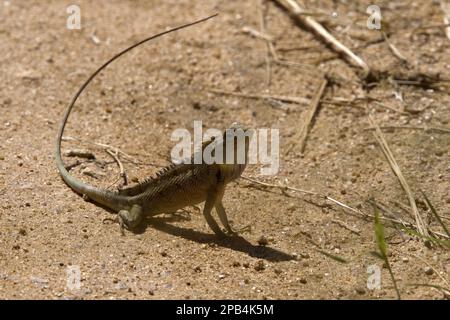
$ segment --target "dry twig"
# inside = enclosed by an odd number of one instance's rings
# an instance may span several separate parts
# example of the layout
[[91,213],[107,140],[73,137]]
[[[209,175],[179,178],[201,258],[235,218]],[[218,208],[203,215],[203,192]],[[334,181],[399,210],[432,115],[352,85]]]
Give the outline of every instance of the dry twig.
[[241,97],[253,99],[269,99],[278,100],[282,102],[293,103],[295,103],[305,105],[310,103],[310,100],[306,98],[287,96],[276,95],[260,94],[256,94],[236,92],[223,90],[213,89],[208,90],[212,93],[226,95]]
[[340,220],[336,219],[332,219],[331,221],[348,230],[355,234],[360,235],[361,231],[355,228],[350,226],[344,222]]
[[[264,182],[259,181],[245,176],[241,176],[242,179],[250,182],[254,184],[264,186],[262,187],[275,188],[279,189],[286,195],[286,190],[307,194],[321,198],[329,201],[343,208],[347,211],[358,217],[371,220],[375,218],[375,215],[363,212],[326,195],[311,191],[297,188],[289,186],[272,184]],[[391,217],[381,216],[380,219],[395,225],[408,228],[413,230],[417,230],[417,226],[408,222],[398,219],[394,218],[394,216],[391,212]],[[429,231],[434,235],[446,239],[450,239],[448,236],[442,233],[434,231],[430,229]],[[387,212],[383,210],[381,211]]]
[[371,124],[375,129],[373,133],[374,136],[380,145],[380,146],[394,173],[397,177],[400,183],[408,198],[411,208],[413,217],[416,223],[418,232],[424,236],[429,236],[429,233],[419,212],[413,195],[408,183],[404,177],[402,172],[391,151],[379,127],[373,120],[369,114],[369,120]]
[[[310,130],[311,124],[314,117],[318,109],[319,104],[327,84],[327,80],[324,78],[321,83],[312,100],[311,101],[309,109],[306,112],[299,131],[295,136],[294,139],[295,140],[299,139],[300,152],[303,153],[304,151],[307,136]],[[286,152],[287,155],[296,145],[295,143],[292,143],[290,147]]]
[[[407,129],[405,130],[422,130],[425,132],[432,132],[448,134],[450,133],[450,129],[440,128],[435,127],[417,126],[379,126],[378,128],[382,130]],[[368,127],[370,128],[366,128],[363,130],[376,130],[376,127]]]
[[389,48],[395,57],[405,63],[409,63],[405,56],[391,43],[386,34],[384,31],[381,31],[383,37],[386,43],[388,44]]
[[104,150],[115,160],[119,167],[119,178],[123,179],[123,183],[119,186],[119,189],[123,187],[124,186],[128,185],[128,179],[122,163],[119,158],[119,154],[118,149],[115,149],[115,152],[109,149]]
[[441,8],[444,14],[444,16],[443,20],[445,25],[446,25],[445,29],[445,33],[448,39],[450,40],[450,3],[447,2],[447,3],[443,0],[441,0]]
[[339,41],[332,35],[319,23],[312,17],[305,14],[305,10],[301,8],[295,0],[272,0],[275,1],[286,9],[297,19],[304,25],[311,29],[325,42],[333,47],[335,51],[346,56],[348,58],[349,62],[363,70],[363,76],[366,77],[370,75],[370,69],[366,62],[354,53],[348,48]]

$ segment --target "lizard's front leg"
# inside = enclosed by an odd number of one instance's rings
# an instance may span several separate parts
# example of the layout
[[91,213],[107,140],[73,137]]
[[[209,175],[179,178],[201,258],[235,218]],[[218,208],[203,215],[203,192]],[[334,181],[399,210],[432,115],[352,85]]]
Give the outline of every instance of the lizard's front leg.
[[128,229],[133,229],[137,227],[140,223],[142,221],[143,215],[143,210],[141,206],[136,204],[134,205],[133,205],[129,211],[127,210],[120,210],[118,213],[118,217],[119,223],[122,229],[124,226]]
[[235,230],[230,226],[222,201],[222,199],[218,199],[216,202],[215,207],[219,217],[222,223],[230,235],[236,235],[241,232],[250,230],[250,225]]
[[214,219],[211,214],[211,212],[216,202],[218,194],[217,190],[212,190],[208,192],[206,201],[204,207],[203,214],[209,226],[214,232],[218,237],[223,237],[227,236],[225,234],[220,228]]

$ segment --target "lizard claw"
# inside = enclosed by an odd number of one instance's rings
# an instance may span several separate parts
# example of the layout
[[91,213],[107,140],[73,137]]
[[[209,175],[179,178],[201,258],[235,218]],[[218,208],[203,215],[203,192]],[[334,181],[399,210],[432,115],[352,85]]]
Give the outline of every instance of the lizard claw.
[[238,236],[243,233],[246,232],[251,232],[251,225],[249,225],[236,229],[231,228],[228,230],[226,230],[226,234],[230,236]]
[[118,222],[117,217],[115,218],[111,218],[107,217],[109,218],[104,218],[102,221],[104,224],[106,221],[115,222],[113,223]]
[[123,218],[119,215],[118,214],[116,219],[118,223],[120,228],[120,232],[121,236],[125,236],[125,234],[124,230],[126,225],[125,224]]
[[120,232],[123,237],[125,235],[124,231],[125,227],[124,227],[125,225],[123,221],[120,216],[116,216],[115,218],[105,218],[101,221],[104,223],[107,221],[110,221],[114,223],[118,223],[120,228]]

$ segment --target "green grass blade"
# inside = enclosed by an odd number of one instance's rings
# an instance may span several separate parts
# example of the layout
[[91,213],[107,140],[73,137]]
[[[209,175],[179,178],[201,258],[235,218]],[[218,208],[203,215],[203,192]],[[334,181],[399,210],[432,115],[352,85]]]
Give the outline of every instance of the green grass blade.
[[401,227],[402,230],[406,233],[412,236],[415,236],[423,239],[428,240],[438,245],[450,248],[450,241],[446,240],[444,240],[429,236],[425,236],[419,233],[414,230],[410,229],[406,227]]
[[385,240],[384,232],[384,228],[380,218],[378,209],[375,208],[375,233],[377,245],[381,255],[383,258],[387,257],[387,246]]
[[384,231],[384,227],[382,223],[380,218],[378,209],[376,207],[374,208],[375,212],[375,236],[377,244],[379,251],[379,255],[385,263],[391,277],[397,296],[398,300],[401,300],[401,296],[391,267],[389,261],[387,253],[387,245],[385,240]]
[[332,254],[320,249],[316,249],[318,252],[338,262],[343,263],[347,263],[349,262],[345,259],[339,256]]
[[450,233],[448,229],[440,217],[437,213],[437,212],[426,195],[423,191],[421,191],[422,195],[423,195],[428,206],[436,219],[442,227],[447,235],[450,237]]

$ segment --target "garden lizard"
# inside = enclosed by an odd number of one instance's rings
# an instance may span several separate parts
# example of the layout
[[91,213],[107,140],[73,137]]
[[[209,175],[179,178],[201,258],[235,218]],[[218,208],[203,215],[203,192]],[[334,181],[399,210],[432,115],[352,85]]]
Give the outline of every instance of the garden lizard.
[[212,140],[203,143],[201,152],[213,142],[216,151],[222,148],[224,161],[227,151],[226,145],[227,141],[236,140],[236,133],[241,130],[245,135],[244,143],[245,157],[244,163],[238,163],[237,158],[238,144],[234,143],[234,162],[206,164],[203,160],[201,164],[187,163],[173,164],[158,172],[155,177],[150,178],[137,185],[116,192],[91,186],[77,179],[70,174],[63,163],[61,155],[61,143],[64,130],[69,115],[78,97],[91,80],[102,70],[113,61],[125,53],[143,43],[174,31],[202,22],[216,15],[171,29],[145,39],[122,51],[106,62],[89,77],[71,100],[65,113],[58,134],[56,146],[56,164],[62,178],[69,187],[85,197],[118,213],[117,217],[121,227],[132,229],[138,226],[144,217],[165,213],[170,213],[187,206],[205,202],[203,214],[210,228],[219,236],[225,235],[211,214],[214,207],[228,235],[235,234],[228,221],[222,201],[226,184],[233,180],[238,179],[245,168],[248,158],[248,150],[252,131],[241,126],[234,124],[224,132],[223,139]]

